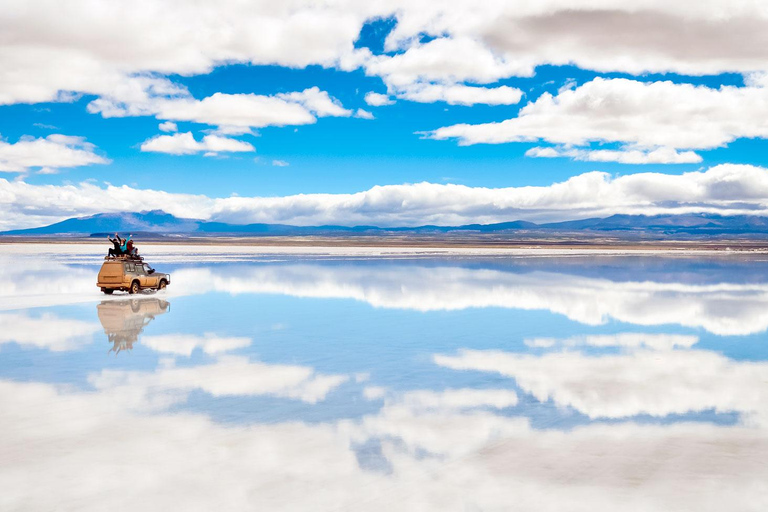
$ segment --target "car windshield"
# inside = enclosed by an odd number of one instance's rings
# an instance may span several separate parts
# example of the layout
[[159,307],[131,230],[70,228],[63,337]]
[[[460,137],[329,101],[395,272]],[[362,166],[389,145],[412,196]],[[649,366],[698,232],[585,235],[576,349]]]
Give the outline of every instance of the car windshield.
[[145,264],[143,266],[146,273],[148,273],[148,274],[153,272],[153,270],[149,265]]

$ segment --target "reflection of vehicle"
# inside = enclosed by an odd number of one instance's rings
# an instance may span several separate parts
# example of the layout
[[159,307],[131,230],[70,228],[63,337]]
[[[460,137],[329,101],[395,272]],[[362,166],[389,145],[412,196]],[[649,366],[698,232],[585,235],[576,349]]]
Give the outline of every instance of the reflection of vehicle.
[[163,290],[170,282],[170,275],[157,272],[147,264],[137,260],[117,259],[111,259],[104,262],[98,275],[97,284],[105,294],[111,294],[116,290],[129,291],[132,295],[143,289],[150,289]]
[[105,301],[97,305],[98,316],[108,340],[113,344],[113,349],[116,353],[126,349],[131,349],[146,325],[158,315],[168,312],[170,308],[170,303],[164,300],[153,298]]

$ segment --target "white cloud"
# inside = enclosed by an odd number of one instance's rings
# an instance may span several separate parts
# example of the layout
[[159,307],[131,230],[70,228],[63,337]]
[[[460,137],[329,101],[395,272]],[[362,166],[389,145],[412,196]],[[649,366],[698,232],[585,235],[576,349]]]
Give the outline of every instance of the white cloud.
[[500,122],[473,125],[461,124],[437,129],[429,135],[437,139],[457,138],[461,144],[545,141],[553,143],[582,146],[591,142],[617,142],[635,146],[623,151],[603,151],[533,149],[530,156],[565,156],[592,161],[616,161],[624,163],[684,162],[688,163],[701,161],[694,152],[677,153],[674,149],[710,149],[723,146],[738,138],[767,138],[768,132],[764,120],[768,114],[768,88],[757,85],[742,87],[724,86],[718,89],[670,82],[640,82],[632,80],[597,78],[581,86],[562,90],[555,97],[547,92],[521,109],[517,117]]
[[184,155],[193,154],[201,152],[209,152],[215,154],[219,152],[251,152],[256,150],[251,144],[238,140],[211,134],[203,137],[202,141],[195,140],[191,132],[185,132],[171,135],[159,135],[144,142],[141,146],[141,151],[165,153],[177,155]]
[[132,75],[169,74],[192,75],[209,73],[215,66],[235,63],[277,65],[298,68],[314,64],[346,68],[359,62],[364,51],[354,49],[354,45],[365,19],[382,13],[381,7],[346,1],[331,2],[321,5],[294,0],[278,4],[262,1],[244,3],[228,0],[208,5],[195,5],[179,0],[171,0],[162,4],[142,0],[96,12],[88,1],[75,0],[67,5],[66,11],[51,9],[49,5],[12,0],[0,14],[8,40],[0,54],[0,103],[53,101],[60,98],[62,91],[74,91],[88,94],[109,95]]
[[698,163],[702,161],[701,156],[692,151],[679,152],[672,148],[640,149],[634,149],[626,148],[618,150],[589,150],[572,148],[552,147],[535,147],[526,151],[525,155],[531,157],[540,157],[547,158],[566,157],[581,161],[618,162],[628,164],[669,164]]
[[363,109],[357,109],[355,113],[355,117],[370,120],[374,119],[374,117],[372,113]]
[[[247,3],[226,0],[203,6],[178,0],[158,4],[143,0],[95,12],[87,0],[68,1],[66,14],[42,4],[11,0],[0,15],[8,39],[0,55],[0,103],[71,101],[79,94],[99,95],[96,109],[108,115],[110,98],[121,98],[141,80],[162,80],[160,76],[206,74],[217,66],[239,63],[302,68],[313,64],[347,70],[363,66],[369,74],[383,77],[387,84],[398,88],[425,81],[445,85],[464,83],[491,83],[510,76],[530,76],[538,64],[573,65],[587,69],[636,73],[673,71],[684,74],[715,74],[726,71],[747,73],[767,70],[763,53],[768,16],[762,4],[746,0],[730,2],[727,8],[717,2],[699,3],[644,0],[628,5],[617,0],[578,3],[553,0],[515,4],[453,0],[448,7],[441,2],[393,0],[377,2],[287,0],[279,5],[261,0]],[[372,56],[369,50],[354,47],[365,21],[393,16],[397,21],[385,44],[389,54]],[[434,37],[424,44],[422,35]]]
[[468,106],[476,104],[499,105],[509,105],[519,103],[523,93],[518,89],[506,86],[502,86],[490,88],[453,84],[455,85],[429,84],[417,83],[403,88],[397,91],[398,97],[412,101],[424,103],[431,103],[441,101],[453,105],[461,105]]
[[[479,48],[470,56],[490,63],[490,54],[510,69],[497,72],[524,74],[539,64],[570,65],[601,71],[621,71],[635,74],[670,71],[695,75],[716,74],[727,71],[745,72],[765,69],[765,61],[756,49],[765,39],[765,27],[768,22],[765,6],[746,0],[729,3],[727,8],[720,2],[697,3],[685,2],[666,3],[653,0],[644,0],[630,4],[617,0],[578,2],[555,0],[521,3],[453,1],[450,8],[424,0],[406,2],[398,12],[398,22],[387,39],[386,50],[417,47],[421,34],[472,42]],[[478,82],[496,67],[490,65],[467,76]],[[466,55],[456,59],[455,68],[467,69]]]
[[387,95],[374,92],[369,92],[365,95],[364,99],[367,104],[373,106],[382,106],[394,104],[394,100],[393,100]]
[[276,159],[271,161],[273,166],[282,167],[286,167],[290,165],[289,162],[282,160]]
[[152,115],[158,118],[176,121],[189,121],[217,126],[222,134],[239,134],[251,132],[251,128],[260,128],[270,126],[301,125],[316,123],[316,117],[350,117],[354,112],[343,107],[338,101],[315,86],[298,92],[282,93],[272,96],[249,94],[232,94],[216,93],[200,100],[194,98],[185,90],[179,90],[168,85],[166,94],[156,93],[153,88],[151,94],[144,90],[121,92],[95,100],[88,105],[88,110],[93,113],[100,113],[105,117],[118,117]]
[[371,75],[381,76],[389,86],[397,88],[420,82],[429,82],[452,83],[468,81],[479,83],[490,83],[512,75],[531,75],[533,70],[531,65],[508,60],[494,53],[476,39],[465,37],[456,38],[439,38],[424,44],[415,44],[401,54],[374,56],[366,64],[366,72]]
[[[26,227],[63,220],[68,217],[107,212],[162,209],[177,216],[240,223],[287,223],[299,225],[321,225],[326,224],[400,226],[431,224],[452,225],[501,222],[519,219],[543,222],[624,214],[641,214],[646,215],[696,213],[768,215],[768,169],[754,166],[722,164],[706,170],[676,175],[646,172],[615,177],[603,172],[589,172],[549,186],[514,187],[493,189],[450,184],[425,183],[377,186],[367,191],[349,194],[307,194],[279,197],[236,197],[218,198],[134,188],[128,186],[103,188],[90,183],[75,185],[37,185],[0,179],[0,206],[7,214],[0,221],[1,228]],[[249,144],[212,135],[206,136],[202,143],[194,140],[191,135],[183,133],[158,137],[147,142],[145,149],[164,150],[180,154],[197,151],[253,150]]]
[[53,134],[43,138],[23,137],[15,143],[9,143],[0,139],[0,172],[15,172],[22,173],[34,168],[41,168],[44,173],[51,173],[60,168],[76,167],[95,164],[106,164],[110,161],[95,153],[95,146],[81,137]]
[[159,124],[159,129],[164,132],[174,132],[178,131],[178,128],[176,123],[170,121],[166,121]]

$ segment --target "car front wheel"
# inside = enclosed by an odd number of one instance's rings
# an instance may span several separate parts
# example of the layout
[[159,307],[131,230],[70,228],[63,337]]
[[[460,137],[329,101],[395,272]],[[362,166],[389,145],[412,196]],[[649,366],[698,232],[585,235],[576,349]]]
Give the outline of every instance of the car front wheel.
[[161,280],[159,283],[158,288],[158,290],[163,290],[166,288],[167,284],[165,280]]

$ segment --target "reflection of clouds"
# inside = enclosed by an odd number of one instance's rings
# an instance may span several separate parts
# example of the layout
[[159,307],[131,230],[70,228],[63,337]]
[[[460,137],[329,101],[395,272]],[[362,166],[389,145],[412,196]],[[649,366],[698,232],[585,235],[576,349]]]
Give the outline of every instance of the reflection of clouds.
[[455,267],[432,267],[408,265],[349,265],[266,264],[243,267],[217,269],[205,268],[185,269],[174,273],[175,293],[200,293],[202,288],[234,294],[251,293],[273,293],[301,297],[346,298],[366,302],[376,307],[410,309],[418,311],[455,310],[469,308],[498,307],[528,310],[548,310],[585,324],[598,325],[611,319],[639,325],[678,324],[691,327],[701,327],[718,335],[737,335],[755,333],[768,329],[768,283],[750,284],[733,283],[695,284],[643,281],[618,282],[607,279],[540,271],[525,273]]
[[557,405],[570,406],[591,417],[621,418],[642,414],[660,416],[713,409],[719,412],[735,411],[748,415],[757,415],[760,421],[764,421],[768,399],[768,362],[736,362],[714,352],[699,350],[674,350],[659,352],[641,349],[630,353],[615,355],[590,356],[575,352],[550,353],[539,356],[512,353],[494,350],[462,350],[456,356],[437,355],[433,358],[438,365],[458,370],[469,370],[498,373],[515,379],[518,385],[541,401],[553,400]]
[[564,339],[550,338],[535,338],[523,340],[526,345],[533,348],[548,348],[556,346],[569,347],[587,346],[596,347],[611,347],[634,348],[644,347],[656,350],[670,350],[676,347],[689,348],[700,340],[697,336],[688,335],[638,333],[619,333],[608,335],[596,335],[576,336]]
[[426,390],[410,391],[403,394],[399,401],[408,407],[414,409],[460,409],[486,406],[501,409],[514,406],[518,401],[516,393],[512,391],[500,389],[449,389],[439,392]]
[[[444,409],[425,411],[397,403],[359,421],[348,420],[327,424],[284,423],[243,425],[217,425],[204,416],[185,413],[161,414],[131,411],[105,391],[85,393],[59,390],[47,384],[0,382],[0,487],[0,508],[7,510],[102,510],[107,502],[112,511],[181,509],[195,511],[216,509],[311,510],[533,510],[626,511],[649,510],[709,511],[763,511],[768,505],[768,439],[763,430],[736,426],[721,427],[701,424],[650,425],[624,424],[584,426],[566,432],[533,430],[524,419],[498,416],[489,411]],[[354,447],[377,444],[390,469],[384,472],[362,469]]]
[[145,336],[142,340],[142,344],[158,352],[179,355],[190,356],[196,348],[200,348],[207,354],[217,354],[249,346],[252,339],[245,337],[222,337],[211,333],[207,333],[203,336],[184,334],[174,334],[155,336]]
[[47,349],[53,351],[63,351],[77,349],[82,343],[82,338],[86,337],[90,343],[90,336],[98,330],[98,326],[94,323],[64,318],[48,313],[34,316],[24,313],[0,313],[0,344],[7,343],[16,343],[20,345]]
[[[768,330],[768,283],[750,283],[728,282],[706,284],[644,280],[642,267],[628,264],[626,270],[636,276],[636,281],[620,281],[549,271],[518,272],[493,269],[378,262],[375,264],[269,263],[261,262],[240,266],[216,266],[184,268],[173,273],[173,284],[166,293],[168,297],[201,294],[216,290],[233,294],[256,293],[271,293],[302,297],[355,299],[376,307],[431,311],[491,307],[550,311],[587,325],[597,325],[613,320],[639,325],[677,324],[690,327],[700,327],[719,335],[742,335]],[[0,310],[102,300],[95,285],[96,270],[53,262],[42,263],[33,259],[23,259],[6,267],[0,264]]]
[[329,392],[348,380],[345,375],[328,375],[317,373],[310,367],[294,365],[270,364],[250,361],[245,357],[225,356],[219,358],[215,363],[188,367],[165,367],[152,372],[131,372],[106,370],[88,379],[97,389],[119,391],[121,395],[134,397],[139,406],[143,400],[158,396],[168,398],[172,401],[183,400],[190,391],[201,390],[216,397],[268,395],[296,399],[309,403],[315,403],[324,399]]
[[94,270],[76,266],[65,265],[54,261],[24,259],[12,260],[3,257],[0,261],[0,309],[16,309],[79,302],[82,296],[86,294],[96,298],[98,290],[95,285],[98,269]]

